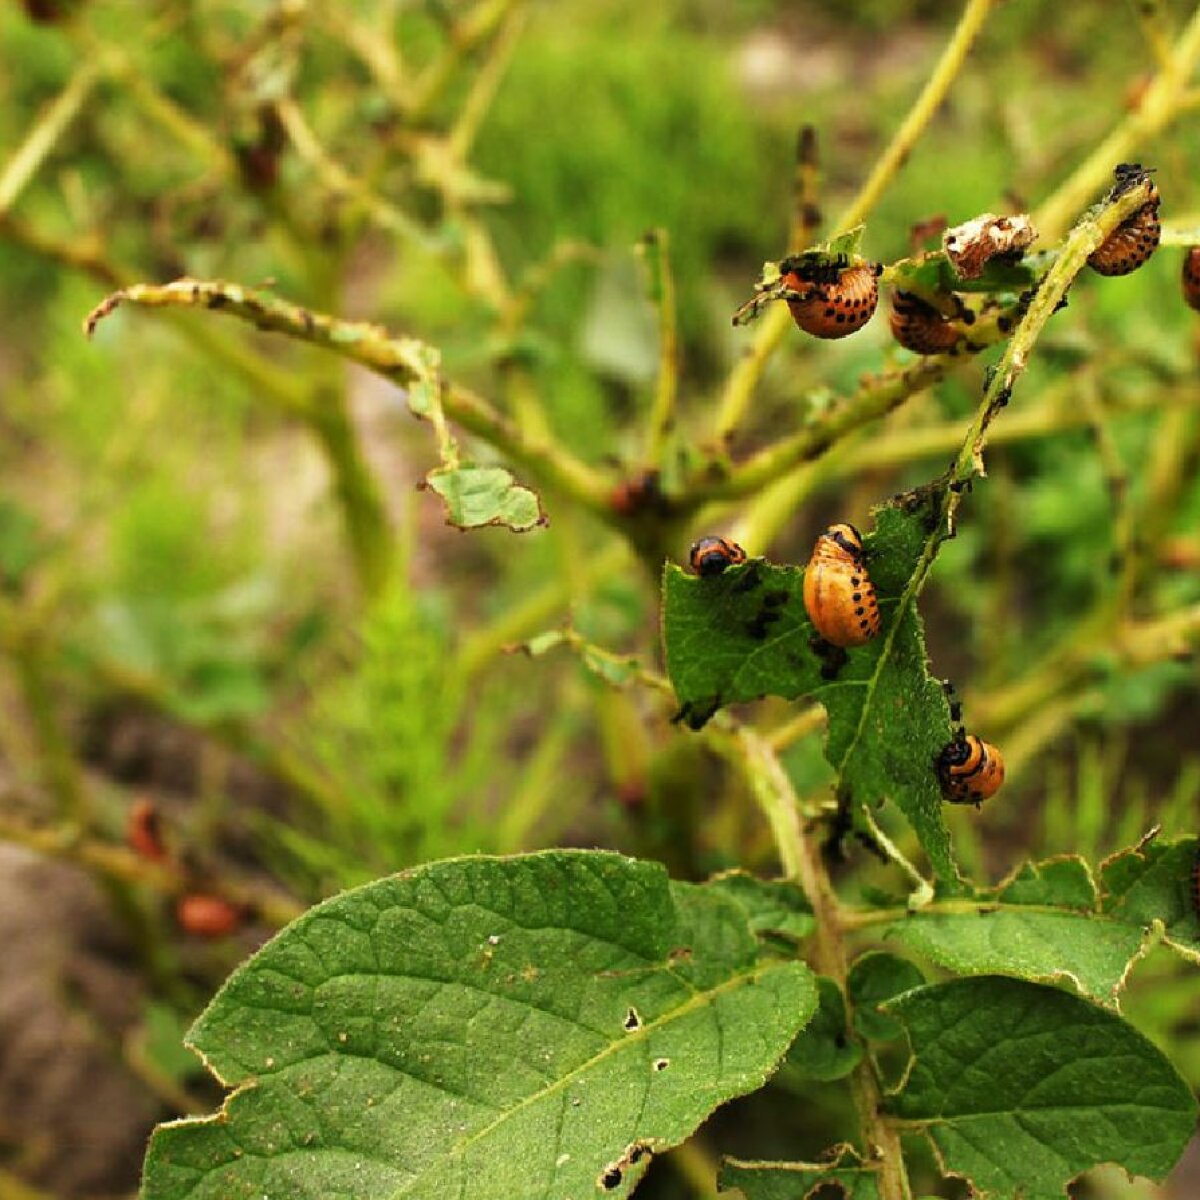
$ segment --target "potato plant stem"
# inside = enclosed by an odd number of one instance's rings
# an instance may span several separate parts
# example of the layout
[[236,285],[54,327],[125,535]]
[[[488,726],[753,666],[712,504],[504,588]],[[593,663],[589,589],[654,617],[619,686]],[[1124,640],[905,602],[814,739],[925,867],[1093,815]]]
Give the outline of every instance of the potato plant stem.
[[424,344],[408,337],[393,337],[380,325],[342,320],[290,302],[267,291],[219,281],[184,279],[163,285],[136,284],[108,296],[85,320],[85,331],[91,334],[99,323],[123,302],[152,307],[204,308],[244,320],[262,330],[276,332],[339,354],[406,388],[418,385],[438,388],[441,410],[445,416],[531,472],[538,482],[561,493],[613,525],[620,522],[607,503],[609,484],[607,477],[570,453],[564,446],[549,438],[530,438],[486,400],[466,388],[439,380],[435,359]]
[[[787,774],[767,741],[749,729],[741,728],[733,739],[751,788],[770,825],[786,876],[801,885],[812,908],[816,926],[814,937],[814,967],[819,974],[830,978],[845,994],[848,966],[841,910],[816,840],[800,821],[798,800]],[[868,1160],[878,1164],[880,1200],[910,1200],[912,1195],[905,1168],[900,1138],[883,1114],[883,1097],[869,1057],[865,1055],[848,1079]]]
[[396,544],[379,484],[364,457],[347,408],[344,394],[337,388],[322,389],[308,422],[321,446],[333,477],[333,483],[347,535],[358,583],[364,596],[369,599],[379,597],[392,579],[396,553]]

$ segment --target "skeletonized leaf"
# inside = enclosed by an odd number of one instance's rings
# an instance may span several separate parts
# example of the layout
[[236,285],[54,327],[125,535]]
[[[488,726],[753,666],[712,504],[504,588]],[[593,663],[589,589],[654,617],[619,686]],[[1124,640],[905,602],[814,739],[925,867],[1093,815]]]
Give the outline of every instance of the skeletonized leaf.
[[802,963],[764,958],[741,908],[718,890],[669,882],[662,867],[607,853],[575,851],[446,861],[360,887],[322,904],[294,922],[234,974],[195,1025],[190,1041],[232,1093],[219,1116],[164,1125],[154,1135],[144,1171],[143,1200],[239,1200],[266,1196],[300,1200],[408,1200],[625,1196],[643,1173],[653,1151],[681,1142],[719,1103],[760,1086],[817,1004],[813,976]]
[[905,1025],[914,1059],[899,1091],[888,1099],[891,1112],[930,1137],[946,1170],[969,1178],[984,1199],[1001,1200],[1020,1195],[1025,1200],[1061,1200],[1068,1182],[1084,1169],[1115,1161],[1131,1173],[1159,1180],[1170,1171],[1192,1134],[1197,1105],[1189,1087],[1152,1043],[1110,1011],[1056,989],[998,976],[951,981],[907,992],[884,1007]]

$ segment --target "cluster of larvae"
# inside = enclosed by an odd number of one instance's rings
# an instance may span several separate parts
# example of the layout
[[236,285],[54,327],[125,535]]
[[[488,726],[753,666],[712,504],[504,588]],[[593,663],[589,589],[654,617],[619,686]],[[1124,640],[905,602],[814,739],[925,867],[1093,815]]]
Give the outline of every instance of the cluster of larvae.
[[[817,539],[805,571],[803,590],[805,609],[820,640],[828,646],[843,649],[864,645],[878,635],[883,625],[877,595],[866,565],[866,553],[861,536],[853,525],[841,523],[828,527]],[[959,727],[953,739],[941,750],[934,764],[944,799],[952,803],[980,803],[997,793],[1004,779],[1004,762],[998,748]],[[730,568],[747,563],[745,549],[726,537],[707,536],[692,544],[689,559],[693,572],[704,579],[719,576]]]

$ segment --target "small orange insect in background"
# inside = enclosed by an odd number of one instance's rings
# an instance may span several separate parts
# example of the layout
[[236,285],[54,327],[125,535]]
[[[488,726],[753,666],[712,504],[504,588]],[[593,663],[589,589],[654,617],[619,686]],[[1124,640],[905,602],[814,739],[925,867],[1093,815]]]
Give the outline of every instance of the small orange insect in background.
[[937,760],[937,773],[944,797],[948,802],[962,804],[972,803],[978,804],[994,795],[1005,781],[1005,767],[1002,755],[996,747],[972,734],[958,737],[943,748]]
[[819,635],[827,642],[837,647],[861,646],[879,633],[881,621],[875,589],[867,573],[861,536],[852,524],[840,523],[830,527],[818,537],[805,572],[803,591],[806,610]]
[[862,328],[875,312],[878,300],[877,267],[868,263],[850,265],[846,263],[812,262],[802,256],[780,263],[783,283],[798,295],[787,300],[793,319],[801,330],[819,338],[834,339],[844,337]]

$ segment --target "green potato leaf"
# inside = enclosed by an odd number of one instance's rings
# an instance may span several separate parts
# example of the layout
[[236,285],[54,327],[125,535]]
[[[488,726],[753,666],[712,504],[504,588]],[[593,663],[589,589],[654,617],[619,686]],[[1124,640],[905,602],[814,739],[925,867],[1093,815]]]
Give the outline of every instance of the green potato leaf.
[[234,974],[191,1030],[190,1043],[232,1093],[219,1115],[162,1125],[153,1136],[143,1179],[142,1200],[248,1200],[264,1196],[348,1200],[626,1196],[654,1152],[682,1141],[720,1103],[761,1086],[817,1004],[815,982],[803,963],[764,958],[742,908],[718,889],[669,882],[662,867],[608,853],[559,851],[505,859],[458,859],[422,867],[342,894],[297,919]]
[[853,1024],[859,1035],[869,1040],[886,1041],[897,1039],[902,1035],[902,1029],[896,1020],[880,1011],[880,1006],[897,995],[923,985],[926,981],[924,975],[916,965],[906,959],[884,952],[870,952],[858,958],[851,966],[847,981],[848,994],[853,1006]]
[[857,1066],[863,1055],[863,1046],[848,1033],[845,1000],[834,980],[818,976],[819,1004],[818,1011],[796,1038],[789,1050],[782,1070],[796,1080],[828,1082],[843,1078]]
[[1188,895],[1190,871],[1195,854],[1196,838],[1170,843],[1150,843],[1118,854],[1103,866],[1104,897],[1099,897],[1087,863],[1075,856],[1023,866],[1009,882],[968,902],[950,902],[911,914],[885,927],[883,936],[958,974],[1005,974],[1035,982],[1068,983],[1082,994],[1115,1009],[1132,968],[1156,936],[1156,922],[1167,928],[1167,942],[1189,957],[1200,960],[1200,929]]
[[1131,1173],[1160,1180],[1170,1171],[1193,1133],[1197,1103],[1185,1081],[1151,1042],[1110,1011],[1056,989],[1002,977],[982,977],[934,985],[902,994],[884,1007],[905,1026],[913,1057],[902,1086],[889,1100],[889,1110],[909,1128],[927,1133],[945,1170],[970,1179],[983,1200],[1061,1200],[1069,1181],[1086,1169],[1111,1161]]

